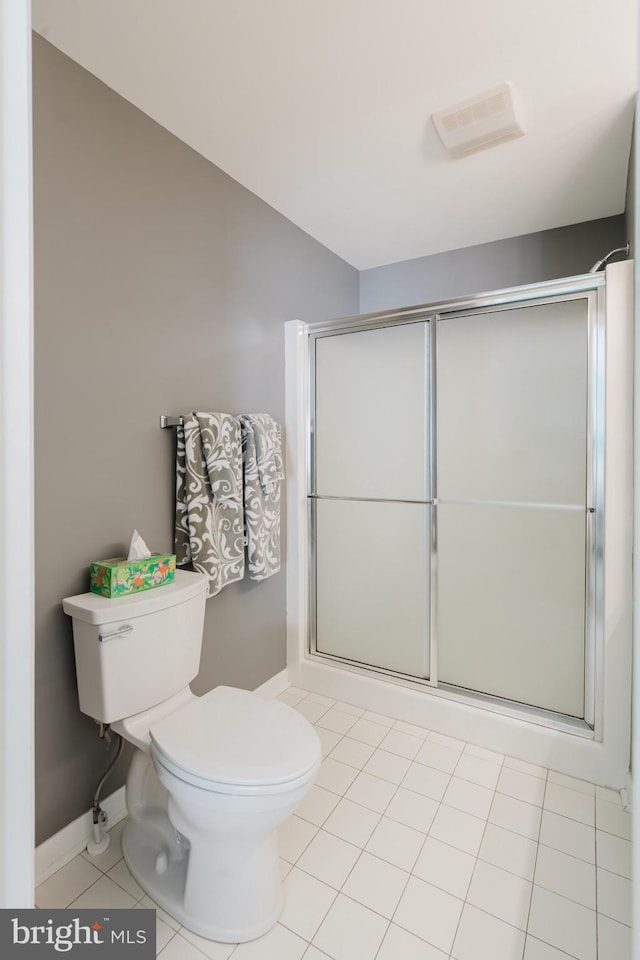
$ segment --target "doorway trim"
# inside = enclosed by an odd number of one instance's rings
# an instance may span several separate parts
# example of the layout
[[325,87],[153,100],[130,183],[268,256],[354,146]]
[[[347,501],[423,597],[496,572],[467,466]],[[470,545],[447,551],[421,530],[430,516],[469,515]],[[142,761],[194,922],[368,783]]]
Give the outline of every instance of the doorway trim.
[[0,529],[0,715],[0,908],[25,908],[34,906],[34,667],[33,582],[34,554],[33,466],[33,277],[31,78],[31,16],[29,0],[0,0],[0,276],[3,280],[0,295]]

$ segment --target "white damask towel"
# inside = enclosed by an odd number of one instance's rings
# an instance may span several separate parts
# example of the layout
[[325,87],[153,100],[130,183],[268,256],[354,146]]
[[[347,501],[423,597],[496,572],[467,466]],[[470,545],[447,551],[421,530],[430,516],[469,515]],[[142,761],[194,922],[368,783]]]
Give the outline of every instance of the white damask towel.
[[262,580],[278,572],[281,564],[280,523],[281,482],[284,478],[281,432],[281,426],[268,414],[252,414],[241,417],[244,478],[244,504],[249,576],[255,580]]
[[243,516],[242,453],[241,427],[238,419],[226,413],[192,413],[185,416],[177,431],[175,548],[178,565],[192,563],[195,570],[209,577],[209,596],[213,596],[228,584],[243,578],[245,566],[244,552],[245,540]]

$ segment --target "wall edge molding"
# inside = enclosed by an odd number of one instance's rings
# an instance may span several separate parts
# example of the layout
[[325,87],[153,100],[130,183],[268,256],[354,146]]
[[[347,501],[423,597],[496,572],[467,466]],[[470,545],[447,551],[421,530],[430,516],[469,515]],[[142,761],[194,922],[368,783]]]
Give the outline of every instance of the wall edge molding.
[[632,771],[630,770],[627,775],[625,786],[621,789],[621,799],[623,808],[625,811],[632,812],[633,806],[633,782]]

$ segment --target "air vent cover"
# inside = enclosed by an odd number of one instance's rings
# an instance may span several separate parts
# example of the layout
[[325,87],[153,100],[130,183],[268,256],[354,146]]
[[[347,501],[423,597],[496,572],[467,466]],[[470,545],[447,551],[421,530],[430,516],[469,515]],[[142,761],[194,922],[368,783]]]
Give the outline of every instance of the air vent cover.
[[432,119],[444,146],[455,156],[461,156],[492,145],[523,135],[525,131],[521,118],[517,115],[513,84],[507,81],[472,98],[459,102],[448,108],[433,114]]

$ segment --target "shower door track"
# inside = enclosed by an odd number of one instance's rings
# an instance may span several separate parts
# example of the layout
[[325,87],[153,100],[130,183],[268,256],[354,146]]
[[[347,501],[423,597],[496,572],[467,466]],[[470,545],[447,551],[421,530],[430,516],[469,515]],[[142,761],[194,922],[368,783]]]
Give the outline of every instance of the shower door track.
[[309,651],[308,657],[310,661],[331,666],[349,673],[386,681],[409,690],[420,691],[428,695],[472,706],[506,717],[522,720],[589,740],[596,739],[594,728],[581,719],[530,705],[440,682],[436,685],[425,679],[415,678],[384,668],[369,665],[330,654]]
[[[383,677],[392,683],[471,705],[588,739],[601,740],[603,703],[603,608],[604,452],[605,274],[599,273],[552,281],[390,312],[383,312],[309,325],[309,368],[307,469],[309,605],[307,658],[372,677]],[[438,681],[437,538],[437,368],[437,326],[440,321],[477,313],[486,313],[585,298],[588,302],[587,485],[586,491],[585,534],[586,556],[584,678],[584,719],[571,716]],[[316,505],[319,500],[345,500],[381,502],[374,498],[320,496],[315,492],[314,427],[315,395],[315,343],[317,338],[407,324],[429,323],[430,346],[429,357],[430,499],[386,501],[430,505],[430,545],[429,677],[422,678],[319,651],[316,642]]]

